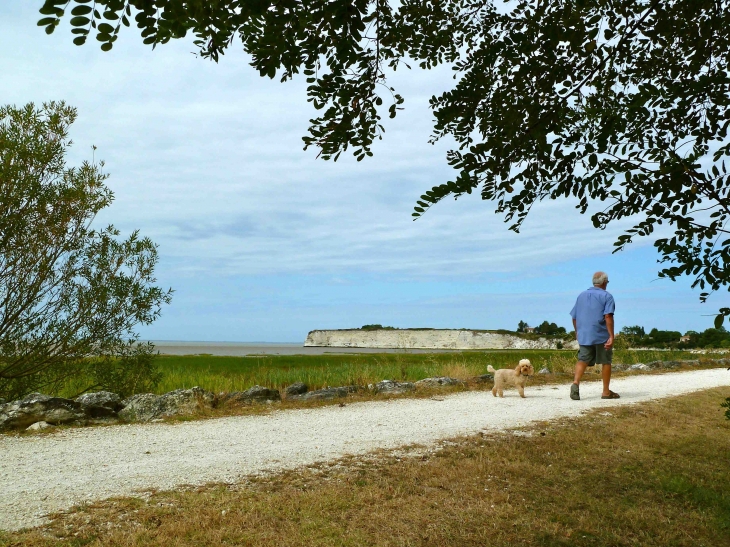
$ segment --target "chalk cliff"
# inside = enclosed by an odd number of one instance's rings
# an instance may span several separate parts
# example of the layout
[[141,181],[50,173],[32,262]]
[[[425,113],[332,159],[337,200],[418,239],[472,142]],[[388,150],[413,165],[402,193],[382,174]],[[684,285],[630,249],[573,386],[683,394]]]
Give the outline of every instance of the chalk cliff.
[[[346,330],[313,330],[308,333],[304,346],[368,348],[437,349],[459,349],[468,350],[491,349],[555,349],[559,340],[537,337],[527,337],[484,331],[457,329],[389,329],[370,330],[348,329]],[[564,349],[577,349],[577,341],[563,341]]]

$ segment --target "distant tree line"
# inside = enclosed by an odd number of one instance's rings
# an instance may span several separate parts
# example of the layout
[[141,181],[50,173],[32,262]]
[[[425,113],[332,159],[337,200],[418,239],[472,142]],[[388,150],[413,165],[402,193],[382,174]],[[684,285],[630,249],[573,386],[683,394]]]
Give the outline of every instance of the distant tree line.
[[525,333],[532,332],[548,336],[558,336],[567,334],[566,328],[559,326],[553,322],[544,321],[532,330],[531,329],[527,322],[521,320],[518,324],[517,333]]
[[391,326],[384,326],[380,324],[368,324],[363,326],[362,325],[361,330],[369,331],[378,330],[394,330],[395,328]]
[[678,331],[652,329],[647,333],[643,327],[636,325],[622,328],[620,332],[621,337],[625,339],[629,347],[646,347],[683,349],[702,348],[730,348],[730,333],[724,327],[716,328],[709,328],[702,332],[688,331],[683,335]]

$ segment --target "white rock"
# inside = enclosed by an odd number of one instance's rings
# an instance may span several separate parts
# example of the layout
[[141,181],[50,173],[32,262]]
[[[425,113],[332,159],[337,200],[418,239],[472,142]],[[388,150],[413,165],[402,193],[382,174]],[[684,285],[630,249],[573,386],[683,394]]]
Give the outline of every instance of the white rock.
[[446,386],[459,385],[464,383],[462,381],[455,378],[447,377],[430,377],[415,382],[416,387],[433,387]]
[[[389,329],[376,330],[344,329],[342,330],[315,330],[308,333],[304,346],[371,348],[399,348],[406,349],[413,348],[436,349],[555,349],[556,340],[542,337],[533,338],[485,331],[462,329]],[[579,349],[576,340],[563,342],[565,349]]]
[[137,394],[122,401],[124,407],[119,413],[119,418],[127,422],[136,421],[149,421],[154,419],[186,414],[194,414],[200,407],[211,407],[214,400],[214,394],[197,386],[189,389],[181,389],[169,392],[159,396],[152,394]]
[[26,428],[26,431],[38,431],[53,428],[54,426],[45,421],[40,421],[33,424]]
[[400,394],[415,389],[415,384],[410,382],[399,382],[385,379],[374,385],[374,391],[377,393],[387,393]]

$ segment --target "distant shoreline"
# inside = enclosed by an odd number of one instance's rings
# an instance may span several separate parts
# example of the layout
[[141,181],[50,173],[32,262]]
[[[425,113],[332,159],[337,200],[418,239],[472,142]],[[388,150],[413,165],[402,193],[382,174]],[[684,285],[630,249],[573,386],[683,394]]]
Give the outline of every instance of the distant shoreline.
[[306,347],[301,343],[230,342],[182,341],[156,340],[149,340],[162,355],[194,355],[205,354],[217,356],[244,356],[267,355],[310,355],[343,354],[390,353],[442,353],[459,352],[464,350],[432,349],[392,349],[370,348],[318,347]]

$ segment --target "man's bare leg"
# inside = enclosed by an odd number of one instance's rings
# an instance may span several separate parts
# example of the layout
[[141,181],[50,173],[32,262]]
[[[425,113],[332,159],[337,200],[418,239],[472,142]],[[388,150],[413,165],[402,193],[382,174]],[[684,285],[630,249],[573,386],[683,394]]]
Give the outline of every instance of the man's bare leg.
[[571,400],[580,400],[579,388],[579,384],[582,377],[588,365],[586,362],[581,361],[577,361],[575,369],[574,383],[571,386],[570,395]]
[[606,396],[610,395],[610,391],[609,386],[611,375],[611,364],[604,364],[601,371],[603,384],[603,391],[602,396]]
[[575,368],[574,382],[573,383],[577,385],[579,384],[585,372],[588,365],[587,363],[582,361],[578,361]]

